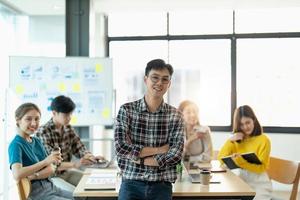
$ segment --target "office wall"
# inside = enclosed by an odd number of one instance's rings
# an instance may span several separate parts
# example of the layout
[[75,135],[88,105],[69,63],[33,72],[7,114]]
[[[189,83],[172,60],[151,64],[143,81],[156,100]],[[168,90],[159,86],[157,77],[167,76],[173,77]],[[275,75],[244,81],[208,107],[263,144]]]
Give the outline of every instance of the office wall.
[[34,43],[38,42],[39,43],[47,41],[47,43],[64,43],[65,41],[65,17],[66,16],[63,15],[59,16],[30,16],[29,19],[29,35],[30,41]]
[[[65,56],[65,15],[59,16],[29,16],[28,21],[28,37],[25,43],[24,52],[27,51],[26,55],[37,56]],[[23,55],[25,54],[20,54]]]

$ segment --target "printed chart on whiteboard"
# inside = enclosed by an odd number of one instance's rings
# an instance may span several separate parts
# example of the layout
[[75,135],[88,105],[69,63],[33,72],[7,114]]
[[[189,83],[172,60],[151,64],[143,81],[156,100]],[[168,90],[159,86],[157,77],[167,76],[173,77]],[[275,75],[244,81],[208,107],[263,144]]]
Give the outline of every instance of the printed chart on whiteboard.
[[37,104],[42,111],[42,122],[46,122],[51,116],[51,112],[50,105],[53,98],[59,95],[65,95],[70,97],[76,104],[76,108],[72,115],[71,124],[76,126],[99,125],[111,125],[113,122],[113,88],[112,65],[112,60],[108,58],[67,57],[62,58],[44,57],[34,57],[12,56],[10,59],[10,69],[9,86],[12,91],[20,98],[22,102],[32,102]]

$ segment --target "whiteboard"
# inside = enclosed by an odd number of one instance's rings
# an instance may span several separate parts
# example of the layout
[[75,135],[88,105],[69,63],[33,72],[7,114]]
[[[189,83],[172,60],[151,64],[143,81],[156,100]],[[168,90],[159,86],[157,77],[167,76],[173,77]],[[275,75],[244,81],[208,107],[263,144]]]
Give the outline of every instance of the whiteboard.
[[100,125],[112,125],[113,121],[112,113],[113,103],[113,90],[112,67],[112,60],[108,58],[67,57],[58,58],[50,57],[36,57],[10,56],[9,81],[9,88],[20,98],[22,102],[32,102],[38,105],[42,113],[41,123],[47,122],[51,117],[51,111],[50,106],[52,101],[57,95],[64,95],[70,97],[76,105],[76,108],[72,115],[71,124],[77,126]]

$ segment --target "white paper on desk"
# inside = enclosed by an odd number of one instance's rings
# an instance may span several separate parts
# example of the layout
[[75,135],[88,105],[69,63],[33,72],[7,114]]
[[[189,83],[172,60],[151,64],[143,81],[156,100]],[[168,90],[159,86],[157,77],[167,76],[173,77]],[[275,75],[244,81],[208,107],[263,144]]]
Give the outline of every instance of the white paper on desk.
[[117,174],[117,170],[115,169],[91,169],[90,171],[91,175],[100,174]]
[[89,177],[86,183],[87,184],[105,184],[103,185],[108,184],[115,184],[116,182],[116,178],[114,177],[108,177],[104,178],[100,177]]
[[115,189],[116,187],[116,173],[99,173],[95,174],[90,174],[90,175],[87,180],[84,188],[86,189],[84,190],[96,190],[111,189]]
[[91,173],[89,177],[90,179],[90,177],[101,178],[110,178],[114,177],[115,178],[116,177],[116,173]]

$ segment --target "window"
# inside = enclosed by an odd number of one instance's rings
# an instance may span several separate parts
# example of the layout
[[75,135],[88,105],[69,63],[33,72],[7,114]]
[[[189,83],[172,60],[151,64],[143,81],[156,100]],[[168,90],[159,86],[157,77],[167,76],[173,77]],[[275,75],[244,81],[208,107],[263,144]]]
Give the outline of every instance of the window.
[[230,104],[231,100],[230,91],[231,86],[230,82],[231,78],[230,51],[230,40],[191,40],[189,41],[170,41],[170,62],[173,66],[175,70],[169,94],[169,102],[173,105],[178,106],[181,101],[187,99],[191,100],[198,104],[200,112],[201,123],[217,126],[230,126]]
[[239,10],[235,12],[235,23],[236,21],[235,30],[236,33],[256,33],[289,32],[299,32],[300,30],[299,24],[300,16],[300,8],[273,8],[275,9],[243,10]]
[[110,56],[113,60],[113,67],[114,86],[116,90],[116,111],[118,111],[121,104],[125,103],[129,101],[137,100],[139,98],[143,97],[144,91],[144,83],[143,79],[144,75],[144,70],[148,62],[153,59],[157,58],[161,58],[167,60],[167,41],[153,41],[116,41],[110,43]]
[[300,63],[299,53],[300,49],[300,38],[287,38],[283,39],[239,39],[237,42],[237,102],[238,105],[248,104],[253,106],[261,122],[265,126],[274,126],[299,127],[300,121],[299,115],[300,111],[300,98],[299,89],[300,81],[299,77],[300,71],[299,67]]
[[197,12],[171,12],[169,17],[170,29],[170,35],[189,35],[210,34],[225,34],[233,32],[233,10],[224,10],[208,11],[202,10]]
[[[278,132],[299,133],[299,121],[296,115],[300,110],[297,104],[300,99],[297,89],[299,81],[296,77],[299,73],[299,60],[296,55],[299,50],[300,30],[297,24],[300,19],[299,8],[279,8],[275,9],[243,9],[234,11],[224,10],[213,10],[197,12],[182,12],[175,11],[168,14],[161,14],[161,19],[154,17],[152,22],[145,20],[145,23],[152,27],[156,21],[164,20],[167,15],[167,22],[166,27],[158,30],[167,30],[167,36],[161,32],[160,37],[155,37],[160,33],[142,34],[138,31],[134,34],[129,30],[125,29],[109,34],[109,42],[110,54],[114,59],[115,82],[117,93],[117,111],[120,104],[136,99],[144,93],[140,78],[146,63],[152,56],[144,57],[149,54],[155,57],[165,58],[175,69],[167,100],[171,105],[176,106],[184,99],[194,100],[200,108],[201,123],[213,126],[211,130],[227,131],[231,129],[231,121],[234,109],[243,104],[248,104],[254,108],[263,126],[268,126],[268,132]],[[121,27],[125,20],[117,20],[109,21],[108,27]],[[130,21],[130,26],[139,27],[140,21],[134,20]],[[145,59],[137,65],[132,64],[137,59]],[[161,47],[153,48],[151,44],[161,43]],[[133,44],[139,44],[138,50],[132,50]],[[144,19],[141,15],[135,14],[136,18]],[[274,116],[274,113],[281,113],[281,115]],[[125,71],[130,75],[123,76]],[[124,19],[128,18],[122,13]],[[162,27],[164,23],[159,23]],[[130,55],[133,51],[135,55]]]
[[108,20],[108,35],[112,37],[113,36],[142,36],[163,35],[167,35],[167,17],[166,13],[157,12],[153,12],[135,13],[122,12],[120,13],[113,13],[109,15]]

